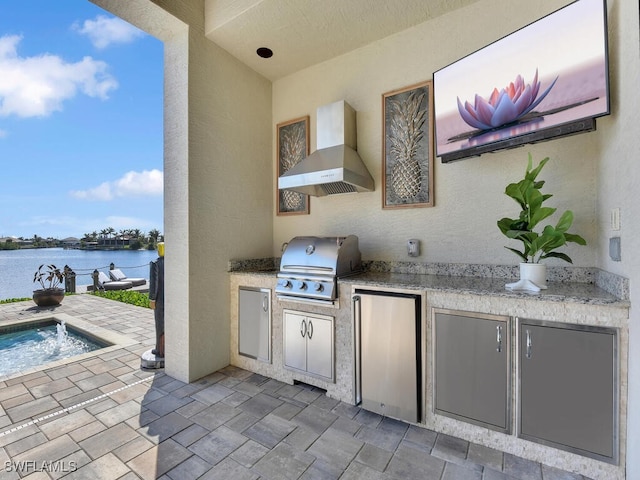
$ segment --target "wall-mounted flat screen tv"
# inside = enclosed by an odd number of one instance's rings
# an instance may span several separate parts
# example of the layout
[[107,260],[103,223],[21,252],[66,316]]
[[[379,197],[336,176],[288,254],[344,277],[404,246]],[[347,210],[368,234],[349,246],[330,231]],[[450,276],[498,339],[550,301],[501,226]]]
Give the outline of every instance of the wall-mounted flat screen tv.
[[434,96],[436,139],[436,153],[443,163],[489,152],[588,131],[595,130],[595,118],[609,113],[606,0],[578,0],[435,72],[434,77]]

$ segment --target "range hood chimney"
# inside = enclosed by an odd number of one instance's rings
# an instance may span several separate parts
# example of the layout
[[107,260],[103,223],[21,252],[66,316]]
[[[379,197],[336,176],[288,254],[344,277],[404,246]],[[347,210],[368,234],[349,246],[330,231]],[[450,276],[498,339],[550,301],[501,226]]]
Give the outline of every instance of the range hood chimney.
[[374,190],[374,181],[356,150],[356,112],[349,104],[342,100],[331,104],[319,107],[317,111],[317,150],[279,177],[278,182],[278,188],[295,191],[313,196],[322,196],[334,194],[370,191]]

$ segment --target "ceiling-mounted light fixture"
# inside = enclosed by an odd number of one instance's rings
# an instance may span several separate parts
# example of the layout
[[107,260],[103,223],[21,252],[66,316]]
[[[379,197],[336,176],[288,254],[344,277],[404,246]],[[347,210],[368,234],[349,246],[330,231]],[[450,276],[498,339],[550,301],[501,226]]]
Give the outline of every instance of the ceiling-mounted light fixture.
[[266,47],[261,47],[256,50],[257,55],[261,57],[262,58],[269,58],[273,56],[273,51],[270,49]]

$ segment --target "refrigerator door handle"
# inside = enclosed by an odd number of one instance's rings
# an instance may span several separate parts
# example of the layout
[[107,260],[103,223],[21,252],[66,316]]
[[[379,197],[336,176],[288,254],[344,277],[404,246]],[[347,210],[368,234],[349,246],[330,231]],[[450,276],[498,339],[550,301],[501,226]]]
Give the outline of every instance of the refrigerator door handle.
[[360,339],[361,319],[361,297],[355,294],[352,298],[352,317],[354,320],[354,379],[355,404],[357,405],[361,404],[362,400],[361,379],[361,343]]
[[308,339],[310,339],[311,340],[313,336],[313,324],[311,320],[309,320],[308,324],[307,335]]

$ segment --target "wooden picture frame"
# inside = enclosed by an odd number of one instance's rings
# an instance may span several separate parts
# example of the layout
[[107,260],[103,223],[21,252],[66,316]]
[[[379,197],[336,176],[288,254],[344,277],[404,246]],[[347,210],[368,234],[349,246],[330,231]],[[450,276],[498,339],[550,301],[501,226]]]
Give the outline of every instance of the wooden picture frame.
[[433,82],[430,80],[382,94],[382,208],[387,209],[434,206],[434,125]]
[[[304,158],[309,155],[309,116],[305,116],[277,124],[277,177],[279,177],[299,162]],[[310,199],[308,195],[286,190],[281,190],[277,188],[277,178],[276,181],[276,195],[277,215],[301,215],[310,213]]]

